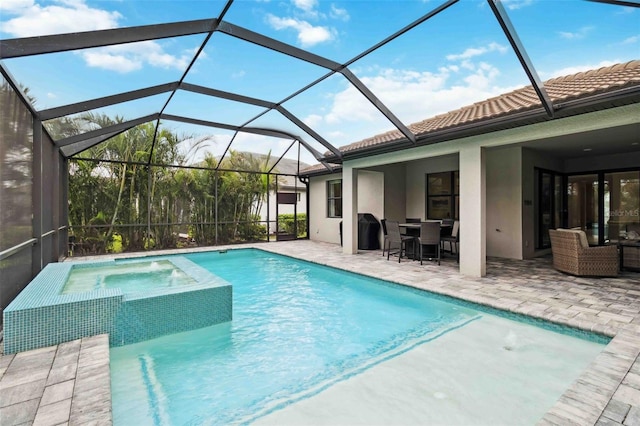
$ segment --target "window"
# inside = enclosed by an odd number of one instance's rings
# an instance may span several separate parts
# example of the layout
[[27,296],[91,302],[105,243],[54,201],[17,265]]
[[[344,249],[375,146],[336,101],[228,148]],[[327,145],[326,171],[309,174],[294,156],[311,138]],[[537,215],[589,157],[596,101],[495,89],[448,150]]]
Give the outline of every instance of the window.
[[562,215],[564,210],[563,185],[563,180],[562,176],[554,172],[540,169],[535,169],[537,186],[537,199],[536,206],[537,212],[536,233],[537,237],[536,242],[536,249],[550,248],[551,246],[548,229],[555,229],[561,226],[563,222]]
[[548,229],[559,227],[582,229],[586,233],[589,244],[598,245],[615,242],[625,237],[629,229],[634,229],[640,222],[640,169],[607,171],[568,175],[537,169],[537,195],[536,204],[537,226],[537,249],[549,248]]
[[332,180],[327,182],[327,205],[328,217],[333,218],[342,218],[342,180]]
[[427,174],[426,215],[427,219],[459,219],[459,171],[446,172]]

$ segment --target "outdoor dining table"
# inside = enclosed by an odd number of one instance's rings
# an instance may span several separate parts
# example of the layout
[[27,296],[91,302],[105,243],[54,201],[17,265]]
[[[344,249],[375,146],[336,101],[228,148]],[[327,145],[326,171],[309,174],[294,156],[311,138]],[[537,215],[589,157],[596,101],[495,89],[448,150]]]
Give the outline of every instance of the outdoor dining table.
[[[417,236],[419,236],[419,232],[421,227],[421,223],[400,223],[398,227],[405,228],[406,231],[410,231],[411,232],[406,232],[406,235]],[[437,220],[428,220],[424,222],[440,222],[441,224],[441,229],[443,230],[447,230],[447,228],[452,228],[452,225],[443,224],[441,221]],[[416,232],[417,229],[417,234]]]
[[[405,229],[404,235],[415,237],[419,237],[420,235],[421,223],[399,223],[399,227]],[[424,222],[440,222],[441,226],[441,237],[446,235],[450,235],[452,226],[447,224],[443,224],[441,220],[427,220]],[[415,258],[417,253],[417,249],[415,241],[411,245],[411,251],[409,257]]]

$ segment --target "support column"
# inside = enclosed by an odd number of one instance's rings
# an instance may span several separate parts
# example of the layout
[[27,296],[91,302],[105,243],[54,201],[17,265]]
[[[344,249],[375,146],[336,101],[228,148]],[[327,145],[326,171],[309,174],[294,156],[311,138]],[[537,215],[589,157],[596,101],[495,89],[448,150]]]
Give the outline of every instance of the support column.
[[32,234],[37,240],[32,250],[32,274],[34,277],[43,269],[42,242],[42,219],[44,214],[42,194],[43,190],[42,179],[43,181],[42,164],[43,159],[42,150],[42,124],[40,120],[34,118],[33,123],[33,167],[32,171],[33,175],[32,194]]
[[460,152],[459,158],[460,163],[460,270],[462,274],[470,276],[481,277],[486,275],[486,202],[485,153],[483,148],[478,146],[464,147]]
[[358,247],[357,246],[357,196],[357,184],[358,170],[351,167],[343,165],[342,180],[343,228],[343,253],[348,254],[357,254]]

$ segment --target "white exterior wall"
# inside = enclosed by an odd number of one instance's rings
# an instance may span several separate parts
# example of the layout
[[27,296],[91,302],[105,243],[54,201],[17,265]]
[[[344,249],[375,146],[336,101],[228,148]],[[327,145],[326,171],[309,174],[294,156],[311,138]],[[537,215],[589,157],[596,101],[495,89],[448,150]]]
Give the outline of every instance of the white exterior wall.
[[[566,173],[580,172],[586,170],[602,170],[613,169],[636,168],[640,162],[640,146],[637,151],[621,154],[593,157],[581,157],[570,159],[565,161],[563,171]],[[638,134],[639,141],[640,143],[640,134]]]
[[[535,150],[535,141],[638,123],[640,104],[635,104],[476,136],[344,161],[343,170],[385,170],[384,206],[386,218],[400,220],[408,216],[424,217],[424,177],[416,178],[425,171],[414,170],[412,162],[430,158],[436,161],[450,155],[458,156],[461,181],[461,244],[460,271],[466,275],[481,276],[485,274],[487,254],[525,258],[535,256],[534,214],[533,207],[535,196],[534,167],[554,169],[561,166],[563,172],[609,168],[638,167],[640,152],[602,158],[576,158],[563,162],[518,148],[522,143],[532,144],[530,149]],[[312,224],[333,226],[324,219],[313,218],[317,207],[326,216],[326,182],[319,191],[311,190],[312,205],[318,205],[310,211]],[[344,215],[356,215],[352,200],[344,200]],[[400,171],[403,165],[409,170],[405,170],[404,185],[396,173],[386,173],[387,167]],[[516,161],[516,165],[494,170],[496,163],[503,167],[501,156],[508,161]],[[391,198],[401,202],[404,190],[404,215]],[[358,188],[347,188],[345,198],[352,193],[357,196]],[[497,233],[495,228],[515,237],[515,241]],[[337,237],[333,242],[339,242],[338,219],[335,225]],[[348,217],[350,232],[354,222],[354,217]],[[350,174],[349,181],[357,181],[357,174]],[[515,148],[498,152],[499,147]],[[398,192],[393,192],[393,183],[398,185]],[[525,201],[531,201],[532,206],[524,207]],[[352,248],[353,241],[344,242]],[[352,253],[353,249],[345,249],[346,253]],[[508,176],[501,176],[499,169]],[[519,182],[519,191],[514,183]],[[508,250],[515,249],[515,255]],[[320,228],[316,234],[324,232]],[[487,162],[491,170],[486,169]],[[353,234],[345,237],[351,239]],[[311,180],[316,182],[320,177]]]
[[327,217],[327,181],[338,179],[342,179],[342,173],[312,177],[309,184],[310,200],[308,219],[310,232],[309,237],[311,240],[338,244],[340,243],[339,224],[342,218],[331,218]]
[[[327,218],[327,180],[342,179],[342,173],[314,177],[310,181],[311,200],[310,211],[314,213],[309,215],[310,225],[310,239],[317,241],[340,243],[339,224],[342,218]],[[385,183],[383,173],[371,171],[358,171],[358,193],[357,208],[359,213],[372,213],[379,222],[384,217],[385,203],[384,193]],[[382,231],[379,236],[382,247]],[[322,193],[322,198],[317,194]],[[343,200],[343,211],[345,206]]]
[[535,179],[535,169],[538,168],[560,172],[563,170],[563,164],[561,160],[552,156],[528,149],[522,149],[522,190],[523,204],[532,204],[530,205],[523,205],[522,224],[522,244],[523,258],[530,258],[550,252],[550,249],[536,251],[536,230],[537,212],[535,209],[535,205],[537,186]]
[[374,167],[370,169],[382,174],[384,179],[383,186],[383,197],[384,203],[380,218],[390,220],[403,221],[406,216],[406,164],[400,163]]
[[[384,197],[385,179],[384,173],[371,171],[358,170],[358,213],[371,213],[379,221],[384,218],[385,201]],[[381,248],[383,243],[383,234],[381,226],[378,236]]]
[[486,227],[487,255],[505,258],[522,259],[523,254],[522,227],[523,208],[533,209],[533,205],[529,206],[523,206],[522,193],[522,150],[519,146],[489,150],[486,153]]
[[459,159],[456,153],[451,155],[421,159],[407,163],[406,170],[406,196],[404,201],[406,204],[406,215],[400,219],[404,220],[406,217],[426,219],[426,174],[444,172],[459,170]]

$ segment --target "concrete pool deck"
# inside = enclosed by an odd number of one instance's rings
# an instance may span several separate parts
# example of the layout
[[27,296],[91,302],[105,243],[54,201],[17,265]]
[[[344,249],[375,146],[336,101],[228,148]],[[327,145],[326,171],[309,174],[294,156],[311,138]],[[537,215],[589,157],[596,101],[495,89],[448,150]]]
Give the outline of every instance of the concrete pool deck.
[[[459,274],[457,265],[452,257],[445,258],[441,265],[408,261],[387,261],[380,251],[362,251],[357,255],[344,255],[338,245],[301,240],[297,241],[250,245],[201,248],[192,251],[203,251],[253,247],[407,285],[505,310],[608,335],[614,338],[601,353],[538,423],[542,424],[613,425],[640,425],[640,272],[623,272],[618,278],[592,278],[574,277],[554,271],[548,258],[521,261],[491,258],[487,263],[487,275],[482,278],[465,277]],[[107,335],[102,335],[0,358],[0,421],[3,425],[22,424],[54,425],[59,424],[111,424],[111,405]],[[186,252],[182,250],[162,251],[162,255]]]

